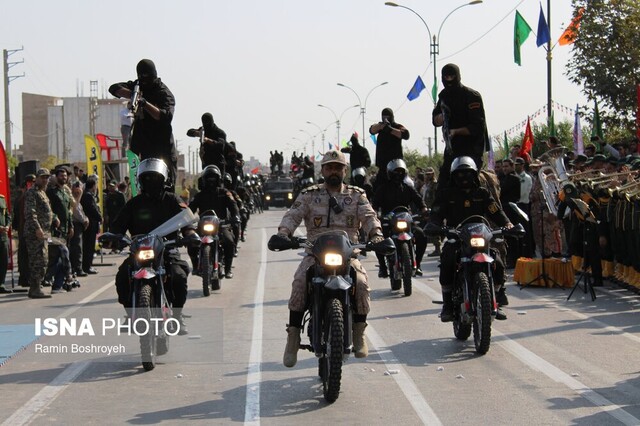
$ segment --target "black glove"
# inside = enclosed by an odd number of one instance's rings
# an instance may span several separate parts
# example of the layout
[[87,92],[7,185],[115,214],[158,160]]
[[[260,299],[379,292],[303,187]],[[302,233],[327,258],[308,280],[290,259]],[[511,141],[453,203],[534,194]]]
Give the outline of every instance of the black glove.
[[272,236],[268,242],[268,246],[269,250],[274,251],[279,251],[294,248],[294,243],[291,238],[287,234],[283,233],[279,233]]
[[187,131],[187,136],[192,137],[198,137],[197,130],[192,128]]

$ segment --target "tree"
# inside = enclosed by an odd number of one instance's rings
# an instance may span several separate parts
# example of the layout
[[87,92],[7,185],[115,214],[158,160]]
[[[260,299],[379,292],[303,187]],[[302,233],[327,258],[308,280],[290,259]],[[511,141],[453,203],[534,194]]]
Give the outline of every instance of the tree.
[[[577,37],[572,46],[572,56],[567,65],[567,75],[571,81],[583,87],[588,100],[598,100],[602,122],[608,128],[624,128],[631,134],[635,133],[636,87],[640,81],[638,73],[640,66],[640,0],[572,0],[575,16],[580,8],[585,7]],[[584,117],[590,122],[592,116],[588,115]]]
[[421,154],[416,150],[408,149],[403,152],[403,156],[409,170],[408,172],[411,176],[415,175],[415,171],[417,167],[424,169],[427,167],[433,167],[437,171],[443,163],[443,158],[441,154],[434,155],[430,157]]

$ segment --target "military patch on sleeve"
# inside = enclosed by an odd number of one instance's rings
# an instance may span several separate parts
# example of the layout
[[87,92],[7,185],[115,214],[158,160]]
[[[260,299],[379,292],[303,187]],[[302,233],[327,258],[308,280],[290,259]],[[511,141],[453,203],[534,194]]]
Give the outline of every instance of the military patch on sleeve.
[[498,210],[498,207],[496,203],[494,202],[495,203],[491,203],[488,207],[488,209],[491,214],[495,214]]
[[355,216],[351,215],[348,215],[346,218],[346,225],[349,227],[354,227],[355,220]]
[[468,107],[470,110],[477,109],[481,108],[481,103],[479,102],[473,102],[469,104]]
[[315,217],[313,219],[314,225],[317,229],[318,228],[321,226],[322,222],[322,217]]
[[344,204],[346,205],[350,205],[352,202],[353,201],[351,197],[346,197],[344,200]]
[[471,204],[470,200],[464,200],[464,207],[466,208],[470,208]]

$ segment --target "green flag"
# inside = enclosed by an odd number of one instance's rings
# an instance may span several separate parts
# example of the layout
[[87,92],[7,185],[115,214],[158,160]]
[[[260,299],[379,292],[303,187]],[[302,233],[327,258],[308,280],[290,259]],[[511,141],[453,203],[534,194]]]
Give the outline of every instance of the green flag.
[[437,101],[437,92],[438,86],[437,79],[434,79],[434,83],[432,87],[432,97],[435,104]]
[[592,124],[592,131],[591,136],[598,136],[602,142],[604,139],[602,125],[601,120],[599,115],[599,111],[597,101],[595,103],[595,107],[593,119]]
[[136,196],[138,191],[137,190],[137,181],[136,179],[137,169],[140,162],[138,156],[130,150],[127,150],[126,153],[128,161],[129,169],[129,175],[131,187],[131,191],[132,197]]
[[548,119],[548,127],[549,135],[554,137],[558,136],[556,134],[556,131],[554,119],[554,113],[552,110],[551,114]]
[[514,28],[514,62],[521,66],[521,61],[520,48],[530,34],[532,30],[528,23],[527,23],[517,10],[516,13]]
[[507,132],[505,130],[504,135],[504,148],[505,152],[504,154],[504,158],[507,158],[509,155],[509,148],[507,136]]

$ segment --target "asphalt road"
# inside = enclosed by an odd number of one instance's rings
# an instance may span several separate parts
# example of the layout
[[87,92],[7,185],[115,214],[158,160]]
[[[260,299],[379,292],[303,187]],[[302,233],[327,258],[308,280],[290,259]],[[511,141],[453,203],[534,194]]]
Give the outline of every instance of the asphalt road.
[[[102,335],[102,320],[122,318],[124,312],[117,303],[113,279],[123,255],[106,255],[99,274],[81,279],[82,288],[43,300],[27,300],[25,292],[0,296],[0,413],[1,425],[43,424],[232,424],[434,424],[575,425],[640,424],[640,382],[637,352],[640,348],[639,296],[611,285],[598,289],[596,302],[578,290],[567,303],[568,289],[520,288],[509,282],[508,321],[494,322],[491,349],[484,357],[475,353],[472,340],[461,342],[454,339],[451,325],[439,322],[440,298],[436,260],[430,257],[422,264],[426,275],[416,280],[411,298],[391,291],[387,280],[378,279],[375,256],[370,255],[363,262],[370,274],[372,307],[367,330],[370,352],[368,359],[350,358],[344,367],[340,397],[334,404],[325,403],[317,373],[317,359],[309,352],[300,352],[298,363],[292,370],[282,366],[291,278],[301,258],[293,251],[274,253],[266,250],[267,239],[274,231],[284,211],[272,210],[252,217],[247,238],[235,263],[233,280],[223,280],[222,289],[204,298],[199,277],[189,276],[189,298],[186,307],[190,335],[172,337],[170,350],[150,373],[141,368],[136,337],[115,336],[112,329]],[[83,335],[34,336],[35,320],[77,318],[76,332],[84,331]],[[124,347],[124,353],[43,353],[44,348],[71,348],[77,346]],[[95,338],[79,325],[85,318],[94,330]]]

